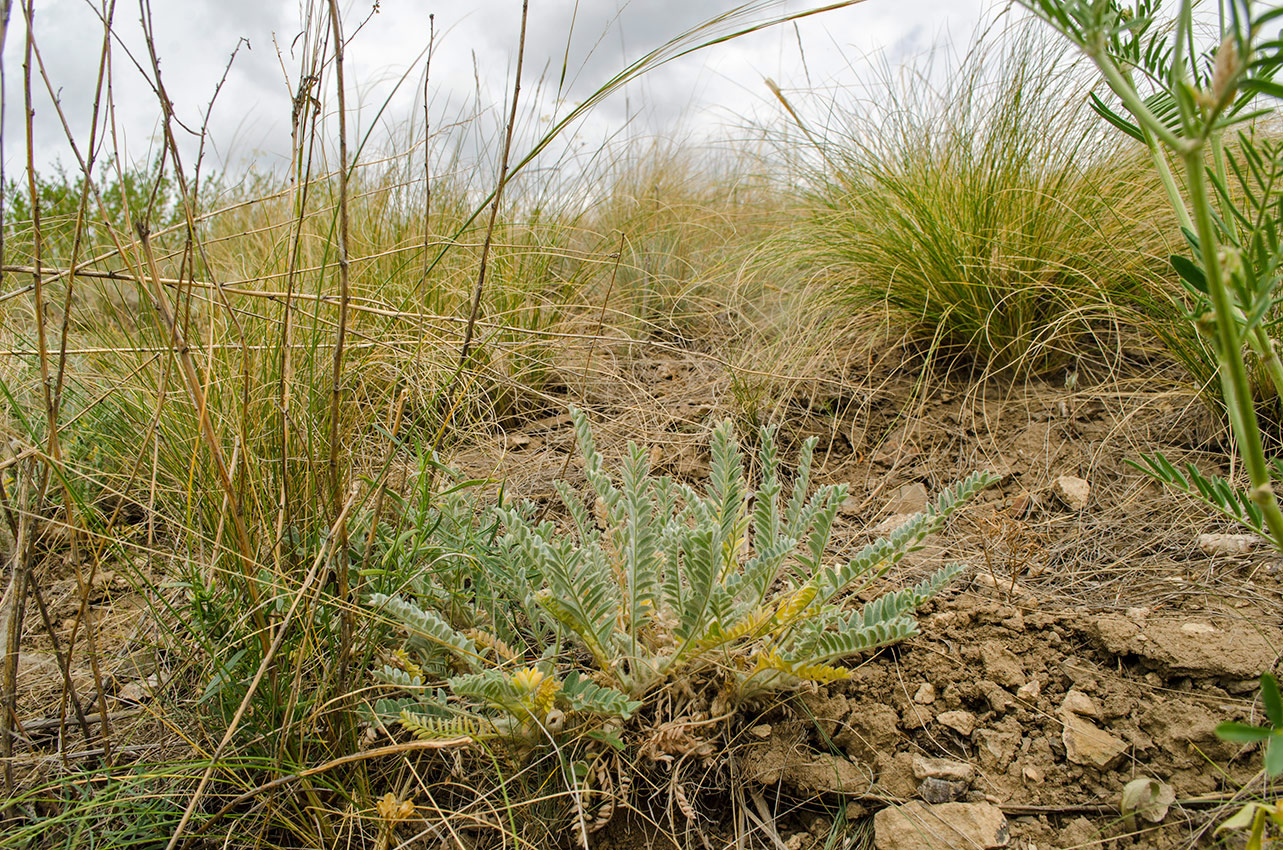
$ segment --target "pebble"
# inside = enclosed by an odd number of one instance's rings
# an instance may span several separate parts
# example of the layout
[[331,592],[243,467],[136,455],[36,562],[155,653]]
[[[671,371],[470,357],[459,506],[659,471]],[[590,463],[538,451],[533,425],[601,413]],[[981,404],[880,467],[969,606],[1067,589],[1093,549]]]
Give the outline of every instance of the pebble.
[[1087,507],[1090,493],[1090,486],[1084,479],[1068,475],[1062,475],[1057,478],[1053,484],[1053,491],[1066,506],[1075,511],[1082,511]]
[[974,730],[976,725],[975,715],[965,710],[944,711],[935,718],[937,722],[957,732],[964,737],[969,737]]

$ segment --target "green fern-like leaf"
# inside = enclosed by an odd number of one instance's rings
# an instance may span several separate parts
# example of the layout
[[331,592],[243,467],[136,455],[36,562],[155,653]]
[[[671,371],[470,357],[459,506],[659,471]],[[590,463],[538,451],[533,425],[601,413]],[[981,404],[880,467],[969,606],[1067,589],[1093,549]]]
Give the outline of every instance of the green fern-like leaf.
[[[1203,475],[1193,464],[1187,464],[1182,471],[1161,454],[1147,455],[1141,454],[1142,463],[1126,461],[1132,466],[1170,488],[1194,498],[1226,517],[1236,521],[1262,536],[1269,537],[1261,510],[1246,491],[1235,487],[1220,477]],[[1277,461],[1270,474],[1275,480],[1279,480]]]
[[575,527],[581,545],[591,545],[596,542],[600,535],[585,506],[582,496],[574,492],[566,482],[559,480],[553,482],[554,487],[571,517]]
[[562,693],[573,711],[579,711],[618,717],[626,719],[641,706],[641,702],[631,699],[623,693],[615,689],[598,685],[592,681],[581,676],[578,672],[572,671],[562,681]]
[[737,546],[746,530],[744,511],[746,497],[742,456],[734,437],[730,421],[725,421],[715,428],[712,435],[710,473],[706,499],[719,527],[719,542],[725,546]]
[[571,406],[569,410],[574,426],[581,453],[585,461],[584,472],[597,497],[602,500],[612,523],[616,525],[622,523],[623,518],[620,512],[621,493],[604,470],[602,457],[597,451],[587,415],[577,407]]
[[479,673],[456,676],[447,680],[447,684],[452,692],[458,696],[478,699],[497,707],[506,709],[518,705],[521,701],[521,696],[506,673],[498,669],[489,669]]
[[782,521],[779,502],[782,488],[778,478],[778,458],[775,440],[776,428],[763,426],[760,432],[758,457],[759,465],[759,486],[753,497],[753,518],[754,546],[761,548],[780,538],[782,530]]
[[836,569],[827,569],[820,572],[816,579],[822,601],[828,601],[862,577],[879,575],[910,552],[917,550],[925,539],[940,528],[948,517],[970,501],[976,494],[996,481],[996,476],[987,472],[976,472],[943,491],[926,511],[913,516],[887,536],[867,545],[848,563]]
[[375,593],[370,596],[370,602],[375,608],[386,612],[406,628],[413,637],[433,645],[447,648],[470,664],[475,664],[479,656],[477,649],[473,641],[457,631],[436,613],[397,596]]
[[385,665],[374,671],[375,677],[386,684],[406,690],[418,690],[423,688],[424,681],[421,675],[413,675],[397,667]]
[[803,512],[803,531],[806,535],[806,552],[798,557],[799,563],[807,574],[813,574],[820,569],[823,555],[828,546],[832,528],[839,507],[846,496],[847,488],[844,484],[821,487],[816,492]]
[[792,490],[785,515],[785,535],[797,539],[803,539],[806,529],[802,514],[807,502],[807,492],[809,488],[813,454],[818,438],[812,437],[804,441],[800,452],[798,468],[796,472]]
[[469,737],[476,739],[495,736],[499,732],[492,724],[482,718],[470,715],[444,716],[430,715],[405,709],[400,714],[399,719],[401,726],[421,740],[434,740]]
[[683,642],[697,640],[707,628],[709,607],[720,570],[720,552],[714,550],[715,534],[713,527],[704,526],[695,529],[689,536],[683,552],[683,575],[686,593],[679,612],[679,621],[675,629],[676,637]]
[[860,612],[860,620],[865,627],[872,626],[879,622],[896,619],[907,612],[913,611],[938,593],[964,569],[961,565],[949,565],[937,571],[918,585],[887,593],[866,604]]
[[853,656],[900,641],[917,633],[916,621],[908,617],[899,617],[889,620],[885,620],[866,626],[862,624],[853,624],[844,629],[827,631],[815,635],[792,649],[781,651],[781,656],[793,664],[802,665],[822,664],[847,659]]
[[728,582],[728,589],[749,608],[756,608],[762,605],[771,586],[779,574],[785,560],[798,544],[794,538],[783,537],[760,545],[735,582]]
[[624,468],[621,505],[626,519],[616,543],[621,555],[627,607],[625,613],[628,619],[625,627],[629,634],[635,636],[642,627],[653,618],[660,600],[660,529],[655,526],[655,507],[649,475],[649,460],[646,451],[630,444],[630,457]]
[[535,601],[557,621],[579,637],[601,664],[608,664],[614,635],[615,615],[620,605],[619,588],[599,546],[575,547],[571,541],[563,540],[554,546],[541,534],[535,534],[521,516],[501,509],[500,514],[507,529],[503,538],[510,552],[532,570],[546,586],[535,593]]
[[921,543],[936,527],[937,518],[927,511],[913,516],[887,536],[867,544],[849,561],[840,567],[821,570],[814,580],[823,601],[829,601],[857,580],[871,574],[879,574],[910,552],[919,547]]

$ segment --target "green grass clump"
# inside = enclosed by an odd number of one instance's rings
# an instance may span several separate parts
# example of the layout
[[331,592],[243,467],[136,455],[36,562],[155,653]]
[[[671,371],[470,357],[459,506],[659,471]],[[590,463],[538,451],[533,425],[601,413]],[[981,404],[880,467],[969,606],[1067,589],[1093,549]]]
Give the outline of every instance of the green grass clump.
[[822,132],[805,131],[817,150],[808,188],[813,211],[783,245],[809,274],[827,283],[856,310],[889,309],[900,322],[918,326],[941,347],[964,352],[991,369],[1018,367],[1036,371],[1062,363],[1079,351],[1082,340],[1144,308],[1170,314],[1163,234],[1172,216],[1144,158],[1101,133],[1087,107],[1073,67],[1025,28],[1015,27],[980,39],[964,60],[935,74],[929,66],[877,85],[865,101],[833,104]]

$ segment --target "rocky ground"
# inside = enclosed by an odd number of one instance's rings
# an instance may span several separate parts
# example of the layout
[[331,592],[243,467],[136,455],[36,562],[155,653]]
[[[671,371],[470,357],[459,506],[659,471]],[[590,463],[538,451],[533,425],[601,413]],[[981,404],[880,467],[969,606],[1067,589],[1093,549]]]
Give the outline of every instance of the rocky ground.
[[[763,416],[781,422],[781,442],[794,450],[806,436],[819,436],[822,480],[847,482],[851,493],[841,512],[836,559],[921,506],[941,487],[977,468],[994,469],[1002,478],[931,547],[910,557],[887,581],[903,582],[948,559],[971,564],[971,571],[921,612],[922,635],[863,662],[849,682],[818,689],[749,717],[727,758],[765,812],[738,827],[754,844],[792,849],[872,846],[888,850],[940,847],[996,848],[1183,847],[1212,844],[1211,829],[1241,801],[1263,795],[1260,752],[1219,741],[1212,731],[1221,720],[1261,721],[1256,678],[1275,667],[1283,647],[1280,557],[1242,531],[1152,483],[1124,461],[1154,449],[1212,472],[1231,472],[1205,413],[1187,394],[1107,388],[1070,390],[1059,383],[971,383],[943,378],[924,383],[901,369],[872,369],[857,376],[790,387]],[[626,362],[615,390],[565,394],[590,409],[603,453],[618,456],[625,438],[656,446],[661,469],[696,482],[707,474],[705,427],[735,407],[724,368],[693,353],[640,367]],[[578,483],[568,418],[551,408],[547,417],[518,421],[455,458],[465,471],[504,480],[510,494],[546,499],[558,474]],[[142,712],[166,672],[146,651],[145,608],[125,583],[107,574],[92,598],[102,637],[108,707],[116,718]],[[18,753],[33,764],[51,757],[50,701],[63,687],[49,638],[34,616],[28,619],[19,714],[26,732]],[[594,838],[600,848],[672,847],[673,835],[644,828],[644,803],[636,801]],[[51,616],[66,641],[74,616],[74,584],[63,578],[44,589]],[[723,791],[710,793],[700,833],[714,843],[737,832],[714,805]],[[1147,806],[1132,814],[1121,810],[1124,788],[1137,779]],[[139,756],[156,756],[165,745],[139,735]],[[82,695],[91,691],[92,671],[72,674]]]

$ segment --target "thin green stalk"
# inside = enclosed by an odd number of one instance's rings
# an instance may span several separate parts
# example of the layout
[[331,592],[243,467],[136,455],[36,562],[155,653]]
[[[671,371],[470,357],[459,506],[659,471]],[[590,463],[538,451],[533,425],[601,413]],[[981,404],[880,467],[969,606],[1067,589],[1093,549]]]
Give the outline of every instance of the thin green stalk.
[[1235,316],[1228,284],[1224,277],[1219,254],[1219,242],[1209,206],[1201,143],[1181,153],[1188,180],[1203,263],[1215,317],[1217,339],[1220,350],[1220,378],[1233,433],[1251,483],[1250,497],[1260,508],[1271,534],[1276,541],[1283,541],[1283,514],[1271,485],[1271,478],[1262,443],[1245,362],[1239,355],[1243,342]]
[[1084,51],[1106,78],[1107,83],[1141,125],[1148,128],[1158,140],[1171,149],[1183,155],[1191,145],[1190,141],[1182,138],[1168,128],[1147,106],[1126,77],[1109,56],[1102,37],[1097,40],[1084,45]]

